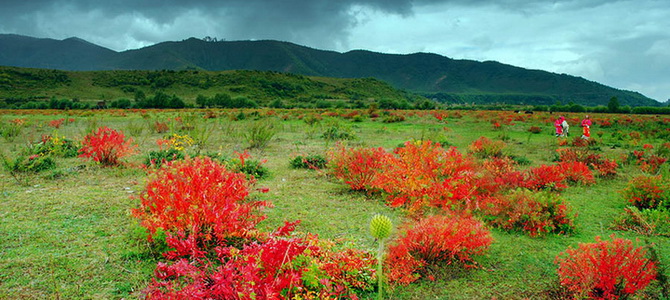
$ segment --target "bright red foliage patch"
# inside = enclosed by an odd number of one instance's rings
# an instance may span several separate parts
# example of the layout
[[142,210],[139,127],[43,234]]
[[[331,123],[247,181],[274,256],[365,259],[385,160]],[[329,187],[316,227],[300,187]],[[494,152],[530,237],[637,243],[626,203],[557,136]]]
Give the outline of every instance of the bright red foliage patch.
[[517,230],[526,232],[531,236],[539,236],[548,233],[568,233],[573,231],[575,227],[573,221],[574,217],[570,213],[569,209],[558,196],[544,192],[534,192],[526,190],[517,190],[507,195],[492,197],[489,202],[482,210],[485,216],[486,221],[493,226],[512,231]]
[[250,183],[242,173],[235,173],[228,170],[222,165],[208,158],[203,157],[170,162],[150,175],[144,191],[139,197],[141,201],[140,208],[133,210],[133,214],[141,220],[141,224],[153,234],[159,228],[175,234],[180,232],[195,233],[203,233],[205,240],[215,238],[220,241],[230,237],[237,237],[246,238],[253,234],[255,225],[266,217],[257,212],[269,203],[247,199]]
[[132,145],[132,139],[125,139],[123,132],[111,129],[105,126],[98,128],[96,132],[91,133],[84,137],[82,143],[83,147],[79,150],[80,154],[79,157],[91,158],[104,166],[111,166],[120,165],[120,158],[130,155],[134,153],[136,146]]
[[[355,291],[371,291],[374,274],[374,258],[369,253],[351,249],[340,251],[332,251],[332,244],[324,243],[314,236],[282,238],[275,234],[270,234],[269,238],[246,244],[240,249],[229,246],[214,247],[215,257],[175,257],[175,262],[170,264],[159,263],[155,271],[155,278],[146,291],[147,299],[343,299],[358,299]],[[170,244],[176,251],[184,253],[193,252],[181,248],[181,244]],[[278,229],[277,232],[288,233],[293,229]],[[286,224],[290,227],[296,224]]]
[[406,142],[403,147],[397,148],[394,156],[388,156],[385,161],[388,167],[377,175],[374,185],[386,193],[388,204],[394,207],[406,206],[410,211],[417,212],[427,207],[449,208],[453,205],[459,205],[463,203],[455,203],[468,198],[476,191],[476,186],[468,184],[474,174],[474,163],[459,153],[456,148],[445,149],[441,147],[439,143],[434,143],[430,141],[419,141],[417,142]]
[[385,152],[382,148],[348,148],[341,146],[328,152],[329,170],[332,175],[343,180],[350,186],[352,190],[368,190],[372,189],[372,184],[379,172],[386,166],[385,162],[389,154]]
[[546,165],[541,165],[541,166],[529,169],[523,186],[531,190],[547,190],[560,191],[567,188],[566,182],[566,175],[561,167],[557,165],[548,166]]
[[412,224],[408,224],[406,232],[393,242],[389,248],[388,256],[385,262],[387,269],[388,279],[392,282],[403,284],[411,283],[421,276],[416,273],[425,265],[437,262],[462,263],[467,267],[474,266],[473,256],[482,254],[490,245],[493,241],[491,234],[482,223],[471,216],[449,214],[447,215],[435,215],[426,217]]
[[644,257],[646,252],[642,247],[634,248],[631,241],[611,236],[612,241],[603,241],[596,236],[596,243],[580,244],[577,249],[570,248],[557,256],[555,262],[558,266],[558,273],[561,284],[575,294],[575,298],[612,299],[617,299],[635,294],[637,291],[644,290],[649,283],[656,278],[656,263]]
[[652,208],[652,209],[670,205],[670,183],[669,185],[660,174],[655,176],[638,176],[629,181],[627,186],[621,192],[622,196],[633,205],[640,209]]
[[595,179],[592,172],[586,164],[582,162],[576,161],[571,162],[562,162],[558,164],[561,171],[565,176],[566,180],[571,182],[575,182],[587,185],[595,183]]
[[505,142],[501,141],[494,141],[482,136],[469,145],[469,149],[474,156],[481,158],[498,157],[498,158],[503,156],[503,152],[506,147]]

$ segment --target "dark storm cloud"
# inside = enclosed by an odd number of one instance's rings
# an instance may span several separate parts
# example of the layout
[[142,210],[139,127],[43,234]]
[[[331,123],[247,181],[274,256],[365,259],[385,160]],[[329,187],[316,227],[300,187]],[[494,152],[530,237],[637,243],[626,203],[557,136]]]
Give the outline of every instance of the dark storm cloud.
[[[123,40],[133,39],[140,44],[149,44],[161,41],[150,38],[166,38],[159,32],[190,33],[198,38],[207,35],[218,35],[222,38],[235,39],[253,39],[268,38],[289,40],[299,43],[311,42],[312,46],[333,47],[338,44],[345,44],[349,30],[357,24],[353,8],[363,7],[405,17],[412,16],[414,7],[439,3],[470,6],[493,5],[504,9],[524,11],[535,10],[542,6],[563,4],[567,7],[595,5],[601,5],[605,0],[558,1],[554,0],[367,0],[232,0],[225,1],[215,0],[152,0],[142,1],[134,0],[102,1],[79,0],[4,0],[0,6],[0,30],[38,36],[51,36],[68,37],[83,32],[90,32],[88,38],[97,36],[101,33],[98,28],[104,29],[112,25],[118,32],[110,32],[107,39],[124,36],[119,42],[105,41],[99,37],[97,41],[117,50],[125,49]],[[81,25],[88,20],[97,22],[87,26]],[[192,28],[175,28],[176,26],[189,27],[190,22]]]
[[[267,38],[289,40],[298,43],[310,43],[314,46],[333,47],[338,44],[345,43],[348,30],[356,24],[350,10],[354,6],[359,5],[392,14],[410,15],[412,11],[412,0],[367,0],[363,1],[297,0],[278,1],[272,0],[191,1],[169,0],[163,1],[157,0],[143,1],[131,0],[109,1],[62,0],[52,1],[43,0],[29,1],[7,0],[0,3],[0,31],[30,35],[63,38],[76,35],[118,50],[159,42],[175,34],[187,34],[187,36],[175,36],[170,39],[211,35],[229,39],[260,39]],[[102,34],[102,29],[115,31]]]
[[451,57],[498,61],[528,68],[534,68],[580,76],[619,88],[637,90],[658,100],[670,98],[670,76],[666,70],[670,69],[670,32],[670,8],[665,0],[229,0],[97,0],[1,0],[0,5],[0,32],[59,39],[75,36],[117,51],[144,47],[158,42],[208,36],[228,40],[271,39],[288,41],[320,49],[343,51],[362,49],[391,53],[433,52]]

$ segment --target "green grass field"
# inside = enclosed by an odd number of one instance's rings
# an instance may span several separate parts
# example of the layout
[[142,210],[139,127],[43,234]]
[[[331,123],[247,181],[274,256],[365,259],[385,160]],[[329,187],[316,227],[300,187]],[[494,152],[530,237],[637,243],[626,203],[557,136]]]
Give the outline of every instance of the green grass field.
[[[202,146],[186,149],[188,154],[216,152],[232,156],[234,151],[243,152],[249,145],[246,133],[256,124],[271,124],[275,134],[265,148],[248,150],[254,159],[265,160],[270,174],[256,183],[257,187],[268,187],[270,192],[253,196],[273,203],[274,207],[266,209],[267,219],[259,224],[260,228],[269,230],[280,226],[284,221],[303,220],[296,231],[317,233],[320,238],[335,240],[353,247],[375,252],[376,245],[368,230],[369,222],[373,215],[380,213],[390,216],[396,226],[408,217],[404,210],[387,207],[382,198],[352,191],[343,183],[321,171],[290,168],[289,161],[297,155],[316,154],[323,155],[338,142],[320,137],[326,130],[334,126],[348,132],[356,138],[340,142],[351,146],[382,147],[389,151],[406,141],[426,139],[457,147],[465,155],[469,145],[481,136],[505,141],[508,153],[530,162],[529,167],[552,163],[558,143],[553,134],[552,115],[538,112],[495,131],[489,120],[516,115],[508,112],[447,112],[448,117],[441,121],[423,112],[399,112],[406,116],[405,122],[383,123],[384,114],[375,120],[365,117],[359,122],[327,115],[327,111],[299,110],[245,111],[245,118],[238,121],[240,110],[223,110],[211,111],[217,117],[204,119],[206,112],[201,110],[167,111],[0,111],[3,136],[0,140],[0,152],[8,161],[22,154],[44,134],[80,141],[90,131],[100,126],[121,130],[138,145],[138,153],[126,159],[124,167],[104,168],[78,157],[56,158],[56,168],[38,173],[10,173],[5,167],[0,174],[0,299],[128,299],[142,297],[141,291],[150,281],[160,255],[142,239],[142,230],[129,211],[139,205],[139,200],[132,198],[140,192],[148,175],[140,167],[149,151],[157,150],[156,140],[173,133],[201,138]],[[467,269],[454,265],[430,265],[425,275],[431,275],[436,280],[421,279],[407,286],[392,287],[387,296],[391,299],[560,299],[566,295],[559,284],[554,259],[560,253],[581,243],[594,242],[596,236],[607,237],[612,234],[636,241],[635,245],[653,244],[664,264],[670,259],[670,241],[664,236],[643,236],[636,233],[612,230],[610,226],[628,204],[618,193],[632,177],[643,174],[637,165],[621,163],[621,157],[648,144],[658,147],[667,140],[644,132],[647,123],[667,131],[670,124],[652,116],[630,116],[645,123],[639,127],[619,126],[603,128],[596,125],[592,130],[598,153],[620,162],[617,176],[611,179],[600,179],[592,186],[572,185],[560,194],[577,214],[576,233],[569,235],[550,234],[544,237],[530,237],[522,233],[490,229],[495,240],[484,256],[476,258],[480,268]],[[657,298],[663,296],[660,282],[654,282],[638,298]],[[156,122],[165,122],[171,127],[167,133],[155,133],[152,128]],[[18,131],[9,135],[10,120],[26,119]],[[73,118],[56,129],[48,125],[48,121]],[[628,118],[622,115],[598,115],[593,119]],[[532,134],[527,131],[530,126],[541,126],[541,134]],[[310,125],[305,120],[318,114],[323,119]],[[571,134],[576,137],[580,128],[574,123]],[[629,133],[634,131],[642,134],[639,139]],[[667,164],[660,170],[667,175]],[[582,118],[575,113],[567,118]],[[372,298],[377,295],[361,295]]]

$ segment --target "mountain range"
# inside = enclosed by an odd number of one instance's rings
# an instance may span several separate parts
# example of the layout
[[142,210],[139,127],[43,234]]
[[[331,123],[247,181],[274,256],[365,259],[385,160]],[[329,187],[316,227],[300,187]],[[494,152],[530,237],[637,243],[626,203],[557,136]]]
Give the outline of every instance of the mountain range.
[[203,70],[212,71],[235,70],[250,70],[273,71],[312,76],[344,78],[375,78],[386,82],[396,88],[412,92],[447,103],[484,103],[539,104],[572,103],[590,106],[606,105],[612,97],[616,97],[621,105],[640,106],[659,106],[660,103],[636,92],[617,89],[579,77],[517,67],[493,61],[478,61],[454,59],[432,53],[396,54],[385,54],[362,50],[356,50],[343,53],[315,49],[287,42],[269,40],[253,41],[207,41],[194,38],[173,42],[164,42],[139,49],[117,52],[74,37],[62,40],[46,39],[10,34],[0,34],[0,66],[8,66],[76,71],[125,70]]

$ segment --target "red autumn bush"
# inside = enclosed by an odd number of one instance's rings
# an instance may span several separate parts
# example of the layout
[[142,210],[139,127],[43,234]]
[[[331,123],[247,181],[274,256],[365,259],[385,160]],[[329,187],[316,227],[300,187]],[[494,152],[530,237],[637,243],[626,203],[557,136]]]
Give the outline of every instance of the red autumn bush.
[[657,208],[670,206],[670,184],[660,175],[655,176],[638,176],[629,181],[626,187],[620,192],[623,198],[639,209]]
[[418,279],[421,268],[426,265],[438,262],[455,263],[464,264],[467,268],[475,265],[473,256],[481,254],[488,249],[493,240],[492,236],[482,223],[471,216],[449,214],[447,215],[435,215],[426,217],[412,224],[406,224],[404,233],[392,242],[388,250],[388,256],[385,261],[389,281],[401,284],[408,284]]
[[553,165],[549,166],[545,165],[541,165],[541,166],[529,169],[523,186],[532,190],[547,190],[560,191],[567,188],[566,182],[566,175],[561,167],[557,165]]
[[48,126],[58,129],[65,121],[65,119],[64,118],[60,118],[62,119],[52,120],[48,122]]
[[384,162],[387,167],[378,174],[374,182],[374,186],[384,191],[389,205],[395,207],[404,206],[415,212],[420,211],[426,207],[450,207],[455,199],[454,188],[470,180],[467,178],[473,174],[473,165],[471,161],[464,157],[453,147],[447,150],[442,148],[440,144],[429,141],[418,141],[416,142],[406,142],[403,147],[399,147],[394,151],[395,156],[388,156]]
[[659,172],[660,168],[667,160],[666,158],[656,155],[649,155],[645,160],[640,163],[640,166],[641,170],[649,174],[656,174]]
[[600,177],[607,178],[611,178],[616,176],[617,174],[618,163],[614,160],[604,159],[602,159],[594,163],[592,163],[592,167],[597,171],[598,171],[598,176]]
[[574,231],[575,227],[573,219],[574,217],[565,203],[557,196],[553,194],[545,192],[536,192],[520,189],[510,193],[510,194],[492,197],[485,207],[481,210],[485,221],[492,226],[511,231],[523,231],[534,237],[543,235],[549,233],[569,233]]
[[541,128],[537,126],[532,126],[527,130],[530,132],[534,134],[539,134],[541,132]]
[[558,156],[558,160],[562,162],[581,162],[590,166],[599,163],[602,159],[601,155],[592,153],[594,152],[589,149],[584,147],[579,147],[575,148],[560,148],[556,150]]
[[496,157],[500,157],[504,156],[503,152],[506,148],[506,144],[502,141],[494,141],[489,139],[485,137],[480,137],[472,143],[469,147],[470,152],[475,156],[481,158]]
[[593,173],[585,163],[576,161],[571,162],[562,162],[558,164],[559,168],[563,171],[560,171],[564,174],[567,181],[572,182],[579,183],[587,185],[595,183],[595,179]]
[[134,153],[136,146],[132,145],[132,139],[130,138],[126,139],[123,132],[111,129],[105,126],[97,129],[98,130],[85,136],[82,142],[83,147],[79,151],[79,157],[90,158],[104,166],[113,166],[120,165],[120,159]]
[[[244,245],[240,248],[225,246],[214,247],[214,257],[198,256],[174,257],[174,263],[159,263],[155,271],[155,278],[145,292],[148,299],[344,299],[358,299],[356,292],[369,292],[373,290],[374,269],[375,259],[371,254],[360,250],[348,249],[340,251],[333,250],[333,244],[321,241],[316,236],[310,235],[303,237],[286,237],[295,227],[295,223],[288,223],[267,238],[262,238],[258,241]],[[193,253],[193,245],[189,244],[171,243],[179,253]]]
[[169,127],[167,123],[166,122],[162,122],[156,121],[153,125],[153,130],[157,133],[164,133],[168,131],[169,129]]
[[581,162],[598,172],[598,177],[609,178],[616,176],[618,165],[616,161],[603,158],[602,155],[592,153],[587,147],[580,147],[578,148],[562,148],[556,150],[561,162]]
[[524,185],[525,179],[525,174],[517,169],[517,163],[509,157],[503,157],[501,158],[494,158],[485,160],[482,165],[484,170],[492,177],[497,185],[498,190],[504,190],[515,189]]
[[640,166],[640,169],[646,173],[651,174],[656,174],[659,172],[660,168],[667,160],[667,159],[661,156],[652,153],[653,146],[649,144],[644,144],[644,151],[640,151],[634,150],[632,154],[629,158],[635,158],[635,163]]
[[219,242],[231,237],[246,238],[253,234],[255,225],[266,217],[258,213],[262,207],[270,205],[261,201],[253,201],[248,199],[250,183],[244,174],[231,172],[224,166],[206,157],[174,161],[166,163],[162,168],[155,171],[149,176],[144,190],[139,197],[141,203],[139,208],[133,210],[134,216],[141,220],[141,224],[153,234],[159,229],[175,234],[180,233],[202,233],[206,241],[215,237]]
[[327,153],[329,164],[329,172],[337,178],[341,179],[350,186],[352,190],[371,190],[373,182],[378,174],[386,165],[386,160],[389,155],[381,148],[347,148],[342,145],[337,148],[333,149]]
[[558,266],[558,273],[561,285],[565,287],[574,294],[576,299],[588,298],[597,299],[617,299],[626,297],[644,289],[650,282],[656,278],[657,270],[656,264],[645,257],[646,251],[641,247],[634,248],[630,240],[621,239],[611,235],[611,241],[603,241],[596,236],[596,243],[581,243],[577,249],[570,248],[556,257],[555,262]]

